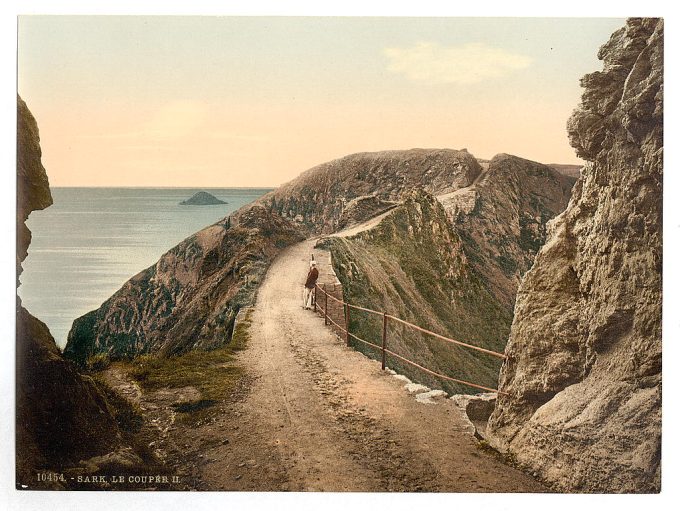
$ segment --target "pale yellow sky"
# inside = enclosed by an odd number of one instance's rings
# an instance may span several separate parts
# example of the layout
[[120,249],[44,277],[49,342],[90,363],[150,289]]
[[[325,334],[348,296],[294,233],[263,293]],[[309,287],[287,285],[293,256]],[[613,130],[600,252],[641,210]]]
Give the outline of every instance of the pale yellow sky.
[[623,19],[417,18],[20,17],[19,30],[19,91],[39,122],[44,163],[53,186],[277,186],[314,165],[355,152],[419,147],[467,149],[480,158],[489,158],[502,151],[546,163],[580,163],[567,141],[565,123],[580,96],[579,77],[602,67],[594,55]]

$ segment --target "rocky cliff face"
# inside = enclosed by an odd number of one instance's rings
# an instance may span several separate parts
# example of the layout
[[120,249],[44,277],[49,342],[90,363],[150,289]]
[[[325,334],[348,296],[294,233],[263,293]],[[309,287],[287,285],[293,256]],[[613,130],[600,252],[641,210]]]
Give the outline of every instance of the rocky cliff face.
[[294,225],[286,219],[271,213],[260,204],[245,208],[233,216],[204,229],[185,240],[162,256],[158,262],[132,278],[99,308],[77,319],[72,326],[64,352],[65,356],[83,364],[90,355],[107,352],[113,359],[152,353],[164,356],[182,353],[195,348],[210,349],[229,341],[235,318],[240,308],[250,303],[260,280],[269,264],[281,248],[302,238]]
[[47,175],[41,161],[42,154],[37,123],[23,100],[18,96],[17,101],[17,228],[17,280],[22,272],[21,263],[27,257],[31,234],[25,223],[29,215],[32,211],[45,209],[53,203]]
[[581,104],[568,122],[569,137],[578,155],[590,162],[584,169],[567,210],[552,223],[550,235],[519,290],[511,334],[500,378],[501,389],[510,395],[500,397],[489,424],[492,444],[511,453],[559,490],[593,492],[656,492],[660,486],[661,392],[661,326],[663,98],[663,20],[653,19],[631,19],[600,50],[599,57],[604,63],[603,71],[586,75],[581,82],[585,89]]
[[500,154],[484,164],[485,170],[472,185],[438,197],[446,209],[451,221],[463,239],[467,256],[494,295],[511,311],[520,279],[530,267],[538,250],[545,242],[547,222],[566,208],[575,179],[561,174],[549,166],[507,154]]
[[[73,364],[63,359],[46,325],[28,313],[17,298],[16,413],[16,488],[60,488],[61,482],[38,482],[36,470],[59,470],[85,458],[110,452],[122,445],[121,435],[106,399],[91,379],[80,375]],[[21,271],[20,263],[26,258],[30,234],[24,223],[31,211],[49,206],[52,202],[47,176],[42,165],[37,124],[24,102],[18,97],[17,116],[17,134],[18,138],[17,157],[17,234],[17,271]]]
[[[348,220],[359,221],[365,220],[387,209],[413,188],[420,187],[432,194],[447,193],[471,184],[481,172],[481,167],[475,158],[465,150],[435,149],[412,149],[404,151],[389,151],[353,154],[315,167],[302,174],[293,181],[266,195],[260,201],[279,214],[294,221],[310,233],[327,234],[347,225]],[[371,207],[362,212],[369,216],[358,215],[369,203]]]

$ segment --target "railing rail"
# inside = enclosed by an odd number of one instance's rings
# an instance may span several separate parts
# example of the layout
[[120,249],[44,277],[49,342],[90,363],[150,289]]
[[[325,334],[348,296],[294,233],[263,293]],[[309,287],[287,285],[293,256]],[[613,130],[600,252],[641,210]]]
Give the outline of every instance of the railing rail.
[[421,332],[437,338],[446,342],[452,343],[494,356],[503,359],[507,358],[504,354],[496,352],[466,343],[450,338],[446,337],[413,324],[391,315],[387,315],[387,317]]
[[[330,294],[323,288],[317,284],[314,290],[314,309],[321,308],[323,313],[325,325],[332,324],[345,335],[346,342],[348,346],[351,338],[380,351],[382,369],[386,369],[386,358],[388,354],[424,372],[441,379],[491,392],[506,393],[499,390],[442,374],[427,368],[398,354],[387,348],[388,321],[393,321],[440,340],[469,349],[502,359],[508,358],[504,354],[450,338],[431,331],[392,315],[346,302]],[[362,311],[382,317],[382,344],[378,345],[361,338],[350,332],[350,309]],[[344,327],[333,320],[328,313],[328,298],[342,305],[345,317],[345,323]],[[319,290],[324,296],[324,307],[320,306],[317,297]]]

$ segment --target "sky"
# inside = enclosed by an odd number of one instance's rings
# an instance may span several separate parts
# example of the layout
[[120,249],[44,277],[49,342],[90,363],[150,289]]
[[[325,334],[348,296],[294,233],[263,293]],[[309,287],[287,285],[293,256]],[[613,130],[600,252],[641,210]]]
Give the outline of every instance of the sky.
[[505,152],[545,163],[581,163],[568,143],[565,124],[581,97],[580,76],[602,68],[596,51],[625,20],[613,18],[299,17],[150,16],[20,16],[18,22],[18,91],[36,117],[40,130],[43,159],[52,186],[172,186],[205,187],[278,186],[317,164],[357,152],[416,148],[465,148],[481,159]]

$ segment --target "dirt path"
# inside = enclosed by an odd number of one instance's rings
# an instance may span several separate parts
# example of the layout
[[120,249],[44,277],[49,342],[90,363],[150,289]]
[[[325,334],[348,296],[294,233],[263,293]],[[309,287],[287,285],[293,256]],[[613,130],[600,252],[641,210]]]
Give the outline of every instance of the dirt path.
[[363,223],[353,226],[349,228],[330,235],[329,237],[350,237],[355,235],[359,233],[370,229],[378,225],[384,218],[388,216],[394,212],[394,208],[392,208],[387,211],[378,215]]
[[[504,464],[479,448],[461,414],[448,399],[438,399],[436,405],[419,403],[404,388],[404,383],[380,369],[379,364],[348,348],[323,325],[323,319],[301,307],[299,291],[314,241],[307,241],[287,249],[273,264],[261,288],[252,318],[251,337],[248,347],[239,357],[250,374],[248,391],[242,399],[225,406],[224,415],[202,432],[200,428],[187,433],[185,447],[194,459],[200,450],[203,461],[196,463],[197,476],[205,489],[321,491],[432,491],[465,492],[534,492],[546,490],[530,477]],[[210,450],[205,449],[205,434],[211,435]]]
[[480,448],[464,415],[450,400],[436,397],[434,405],[419,402],[405,389],[403,381],[380,369],[380,364],[347,347],[324,325],[321,317],[301,307],[300,289],[315,242],[310,240],[286,249],[273,263],[259,291],[257,302],[251,317],[250,340],[238,357],[238,364],[246,370],[235,388],[201,420],[186,423],[178,419],[173,406],[199,397],[198,390],[190,387],[144,391],[115,364],[104,373],[107,382],[142,410],[147,419],[149,446],[181,482],[170,490],[323,491],[546,492],[544,486]]

